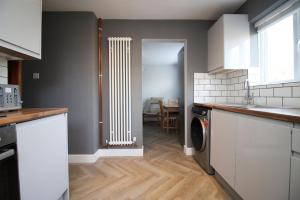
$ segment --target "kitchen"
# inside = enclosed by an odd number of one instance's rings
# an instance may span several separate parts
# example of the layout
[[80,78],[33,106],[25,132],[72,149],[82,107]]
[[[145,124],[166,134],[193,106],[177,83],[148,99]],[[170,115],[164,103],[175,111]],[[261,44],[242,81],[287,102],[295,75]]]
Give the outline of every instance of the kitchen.
[[[184,2],[172,0],[163,3],[159,1],[134,1],[130,2],[88,1],[28,0],[0,0],[0,68],[1,114],[0,199],[43,199],[47,200],[68,199],[299,199],[300,168],[300,99],[298,37],[300,4],[298,0],[270,0],[261,2],[257,0],[201,1]],[[184,123],[180,124],[184,140],[182,145],[169,139],[172,133],[158,133],[166,139],[150,146],[151,141],[143,137],[142,44],[144,39],[184,41],[184,82]]]

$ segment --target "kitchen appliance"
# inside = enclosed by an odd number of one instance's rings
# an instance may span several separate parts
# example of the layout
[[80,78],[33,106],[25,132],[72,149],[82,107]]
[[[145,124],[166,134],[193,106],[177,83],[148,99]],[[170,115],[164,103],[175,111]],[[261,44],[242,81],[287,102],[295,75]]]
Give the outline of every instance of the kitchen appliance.
[[0,84],[0,112],[3,111],[7,111],[21,109],[22,107],[22,102],[20,98],[20,92],[19,87],[18,85]]
[[207,173],[211,175],[214,174],[214,170],[210,164],[210,133],[211,127],[210,123],[211,109],[210,109],[203,107],[195,107],[195,105],[192,109],[193,117],[191,125],[191,137],[192,141],[195,151],[194,158],[199,164]]
[[11,126],[6,126],[0,127],[0,199],[3,200],[18,200],[20,199],[19,194],[19,189],[18,166],[17,156],[16,143],[16,127],[13,125],[9,125]]

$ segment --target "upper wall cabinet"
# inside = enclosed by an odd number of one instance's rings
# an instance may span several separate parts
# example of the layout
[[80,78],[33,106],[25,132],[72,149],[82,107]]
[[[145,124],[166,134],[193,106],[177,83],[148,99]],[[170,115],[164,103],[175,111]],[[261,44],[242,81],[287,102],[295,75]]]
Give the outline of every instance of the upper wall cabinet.
[[42,0],[1,0],[0,3],[0,55],[7,57],[9,59],[28,59],[41,58],[41,34],[42,12]]
[[219,72],[225,70],[245,69],[249,67],[250,63],[250,29],[248,19],[248,15],[240,14],[225,14],[209,29],[208,34],[208,72],[213,73]]

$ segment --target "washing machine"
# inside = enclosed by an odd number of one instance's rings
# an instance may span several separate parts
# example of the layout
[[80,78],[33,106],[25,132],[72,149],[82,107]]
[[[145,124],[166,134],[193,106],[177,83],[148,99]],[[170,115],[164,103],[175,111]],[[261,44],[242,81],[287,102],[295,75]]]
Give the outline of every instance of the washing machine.
[[194,158],[199,164],[208,174],[212,175],[214,174],[214,170],[212,166],[210,164],[210,139],[211,133],[210,135],[211,125],[210,121],[211,113],[211,109],[204,107],[199,107],[194,106],[192,109],[193,116],[191,124],[191,137],[193,146],[195,150],[194,154]]

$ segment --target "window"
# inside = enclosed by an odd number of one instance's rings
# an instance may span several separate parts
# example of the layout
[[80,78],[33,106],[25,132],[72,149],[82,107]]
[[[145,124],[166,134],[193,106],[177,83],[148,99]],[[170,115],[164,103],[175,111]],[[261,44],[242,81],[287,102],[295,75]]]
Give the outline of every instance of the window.
[[299,9],[292,9],[294,10],[283,14],[279,17],[276,15],[277,19],[270,20],[262,26],[258,26],[258,68],[254,68],[251,70],[249,70],[249,76],[250,81],[255,84],[259,84],[276,83],[285,82],[300,81],[300,68],[299,64],[300,54],[299,43],[300,45],[299,30],[298,32],[300,26],[299,21],[300,12]]

